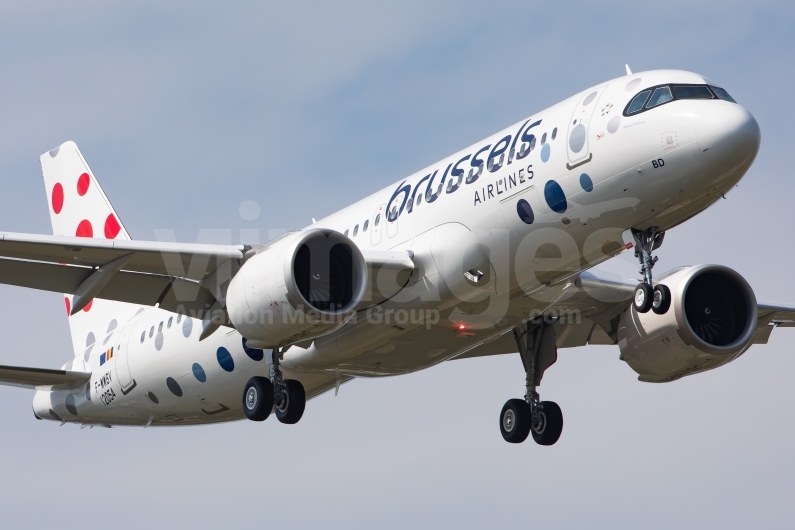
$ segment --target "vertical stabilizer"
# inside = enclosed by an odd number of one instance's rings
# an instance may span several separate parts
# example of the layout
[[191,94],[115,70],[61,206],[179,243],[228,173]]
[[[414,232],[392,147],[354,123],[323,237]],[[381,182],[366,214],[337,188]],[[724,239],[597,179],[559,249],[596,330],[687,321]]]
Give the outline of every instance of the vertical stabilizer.
[[[74,142],[69,141],[43,154],[40,158],[52,227],[54,235],[112,239],[131,239],[94,175]],[[125,303],[99,299],[93,301],[69,319],[75,355],[83,354],[78,358],[88,362],[93,351],[98,354],[109,348],[112,334],[140,310],[139,306]],[[68,316],[71,310],[72,295],[65,295],[65,309]]]

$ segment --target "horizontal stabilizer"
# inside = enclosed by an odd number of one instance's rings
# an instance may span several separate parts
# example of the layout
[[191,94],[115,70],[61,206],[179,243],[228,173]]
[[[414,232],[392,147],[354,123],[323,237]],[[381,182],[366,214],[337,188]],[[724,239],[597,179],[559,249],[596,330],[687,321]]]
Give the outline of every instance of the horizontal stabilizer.
[[48,369],[8,366],[0,366],[0,384],[40,390],[64,390],[77,388],[89,381],[91,376],[91,372],[82,372]]

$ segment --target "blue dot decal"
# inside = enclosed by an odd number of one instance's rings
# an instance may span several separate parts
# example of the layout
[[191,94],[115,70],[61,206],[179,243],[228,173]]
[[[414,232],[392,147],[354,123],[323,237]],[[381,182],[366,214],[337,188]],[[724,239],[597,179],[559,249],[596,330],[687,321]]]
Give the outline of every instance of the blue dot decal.
[[584,173],[580,175],[580,183],[585,192],[591,192],[593,189],[593,184],[592,180],[589,175],[588,175]]
[[545,184],[544,193],[545,199],[550,208],[557,213],[565,213],[567,209],[567,200],[561,187],[555,180],[550,180]]
[[532,209],[529,203],[526,200],[522,199],[517,202],[517,212],[520,218],[524,223],[528,224],[532,224],[534,221],[534,214]]
[[168,388],[174,395],[178,397],[182,397],[183,392],[180,386],[174,378],[168,376],[166,383]]
[[192,371],[197,380],[203,383],[206,382],[206,374],[200,364],[194,363],[192,366]]
[[242,339],[242,343],[244,351],[252,360],[257,361],[262,361],[264,357],[264,350],[260,349],[251,348],[247,347],[247,340],[245,337]]
[[231,355],[227,349],[223,347],[219,347],[217,351],[217,358],[218,362],[222,369],[228,372],[232,372],[234,369],[234,361]]
[[546,144],[542,147],[540,155],[542,162],[546,162],[549,160],[551,147],[550,149],[550,144]]

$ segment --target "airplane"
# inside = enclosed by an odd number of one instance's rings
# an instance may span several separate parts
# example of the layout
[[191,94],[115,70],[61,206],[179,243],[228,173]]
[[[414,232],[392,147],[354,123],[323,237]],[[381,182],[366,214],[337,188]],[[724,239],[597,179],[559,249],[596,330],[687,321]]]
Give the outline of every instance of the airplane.
[[[509,399],[500,412],[500,432],[507,443],[521,443],[529,437],[542,447],[556,444],[563,430],[562,410],[554,401],[541,401],[539,389],[544,373],[556,362],[558,349],[592,345],[617,345],[621,356],[642,382],[663,383],[723,366],[769,338],[774,327],[795,327],[795,306],[758,301],[749,283],[730,267],[711,264],[679,267],[658,275],[652,273],[665,234],[720,200],[745,175],[757,155],[762,134],[755,118],[722,87],[701,75],[672,69],[632,73],[628,66],[626,75],[586,89],[306,227],[261,244],[219,245],[133,240],[74,142],[66,142],[40,156],[53,235],[0,233],[0,279],[2,283],[63,294],[75,355],[59,369],[0,366],[0,383],[32,389],[35,419],[95,427],[196,425],[241,420],[263,421],[273,413],[282,424],[298,423],[308,401],[355,378],[395,376],[425,369],[449,360],[518,353],[525,372],[525,397]],[[632,252],[641,266],[640,279],[617,279],[589,270],[624,252]]]

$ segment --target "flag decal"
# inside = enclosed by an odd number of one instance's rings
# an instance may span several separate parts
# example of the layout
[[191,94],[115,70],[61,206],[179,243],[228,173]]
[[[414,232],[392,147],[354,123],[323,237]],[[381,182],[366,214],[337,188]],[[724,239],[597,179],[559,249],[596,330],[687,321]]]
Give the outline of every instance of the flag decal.
[[100,366],[104,365],[105,362],[110,360],[113,356],[113,348],[111,348],[104,353],[100,355]]

